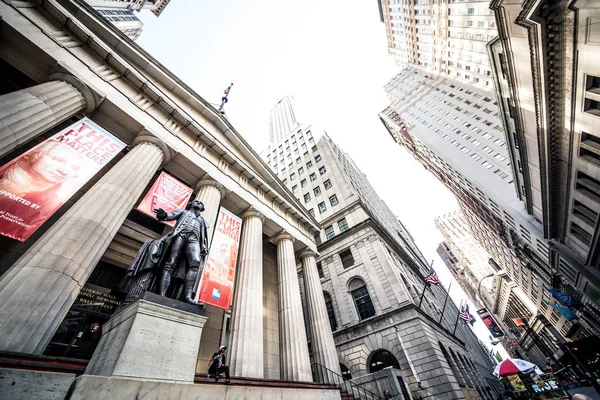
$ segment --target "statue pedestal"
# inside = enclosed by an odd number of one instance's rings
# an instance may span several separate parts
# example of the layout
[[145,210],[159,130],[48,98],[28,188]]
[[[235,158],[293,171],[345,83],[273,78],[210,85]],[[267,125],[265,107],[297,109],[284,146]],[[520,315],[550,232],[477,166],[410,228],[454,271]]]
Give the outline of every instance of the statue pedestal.
[[204,316],[205,310],[201,307],[162,297],[147,291],[139,300],[119,311],[102,327],[102,337],[85,372],[86,375],[157,380],[161,381],[193,383],[196,367],[202,329],[208,318]]

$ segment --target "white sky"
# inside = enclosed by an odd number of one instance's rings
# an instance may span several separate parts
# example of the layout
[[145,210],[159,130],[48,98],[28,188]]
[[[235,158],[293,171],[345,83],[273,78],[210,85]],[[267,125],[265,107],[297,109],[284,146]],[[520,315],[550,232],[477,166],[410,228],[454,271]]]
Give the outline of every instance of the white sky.
[[[207,100],[218,105],[224,89],[234,81],[226,109],[229,120],[258,153],[267,148],[269,135],[268,117],[271,107],[284,95],[293,95],[300,109],[303,122],[319,122],[338,145],[349,154],[369,179],[376,191],[409,230],[427,259],[435,261],[434,266],[446,288],[452,280],[451,296],[457,304],[466,297],[434,250],[443,238],[434,225],[434,217],[458,209],[457,203],[451,193],[391,138],[379,120],[378,115],[389,103],[382,86],[399,71],[387,51],[384,24],[380,22],[376,1],[306,0],[302,1],[280,0],[172,0],[158,19],[148,11],[139,14],[145,25],[137,43]],[[486,342],[489,334],[479,319],[475,325],[477,334]]]

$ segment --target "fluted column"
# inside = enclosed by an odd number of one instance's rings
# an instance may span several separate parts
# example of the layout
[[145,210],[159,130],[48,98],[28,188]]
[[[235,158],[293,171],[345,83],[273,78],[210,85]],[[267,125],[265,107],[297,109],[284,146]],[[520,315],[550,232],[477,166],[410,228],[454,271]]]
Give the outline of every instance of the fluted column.
[[223,185],[209,178],[206,178],[199,181],[196,185],[196,190],[197,192],[196,199],[202,201],[205,207],[205,211],[202,213],[209,226],[209,243],[210,243],[214,226],[217,216],[221,199],[225,196],[226,191]]
[[92,111],[96,105],[95,97],[90,90],[82,82],[71,76],[62,75],[54,77],[58,79],[0,96],[0,157],[33,138],[82,111]]
[[303,317],[301,300],[293,244],[294,238],[284,231],[273,239],[277,246],[278,285],[279,293],[280,346],[281,376],[282,380],[301,381],[312,381],[311,368]]
[[0,350],[37,354],[42,353],[83,286],[130,211],[161,164],[168,156],[169,149],[155,138],[139,137],[130,151],[68,210],[13,266],[0,282]]
[[247,211],[242,215],[243,219],[238,270],[238,275],[235,292],[231,323],[231,330],[229,340],[229,353],[232,375],[245,377],[264,378],[263,335],[263,250],[262,241],[264,216],[253,209]]
[[304,250],[300,255],[303,267],[307,309],[310,328],[313,356],[313,361],[328,369],[316,368],[317,375],[317,379],[322,382],[336,382],[335,378],[329,374],[327,370],[334,372],[341,376],[340,365],[323,295],[323,292],[317,268],[316,259],[316,254],[310,250]]

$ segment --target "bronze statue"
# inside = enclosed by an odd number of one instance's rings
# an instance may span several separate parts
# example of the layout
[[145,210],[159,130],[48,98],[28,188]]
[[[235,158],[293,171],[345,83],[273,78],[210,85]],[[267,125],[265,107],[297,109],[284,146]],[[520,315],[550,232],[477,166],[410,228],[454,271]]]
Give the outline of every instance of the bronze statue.
[[207,233],[208,225],[200,213],[205,210],[203,202],[196,200],[192,200],[185,209],[178,209],[170,213],[161,208],[153,210],[160,221],[177,221],[173,230],[163,237],[143,244],[127,273],[127,278],[136,278],[128,290],[126,304],[141,296],[144,291],[151,290],[163,296],[167,294],[172,278],[182,279],[184,284],[183,293],[183,300],[188,303],[197,304],[193,298],[194,287],[198,277],[202,275],[205,259],[208,253],[208,238]]

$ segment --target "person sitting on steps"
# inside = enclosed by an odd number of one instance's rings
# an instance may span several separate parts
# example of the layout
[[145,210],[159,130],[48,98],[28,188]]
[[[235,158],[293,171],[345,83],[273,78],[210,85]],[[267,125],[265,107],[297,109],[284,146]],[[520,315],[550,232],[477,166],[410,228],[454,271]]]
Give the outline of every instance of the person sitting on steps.
[[218,382],[221,373],[225,373],[226,380],[225,383],[227,385],[231,385],[229,371],[229,366],[226,365],[226,354],[227,346],[221,346],[217,352],[215,352],[209,361],[208,374],[211,375],[215,375],[215,382]]

